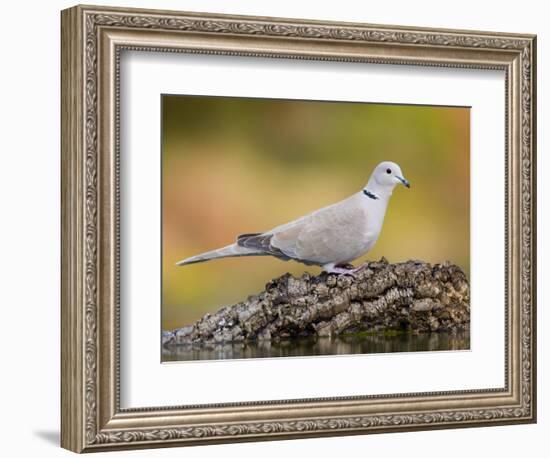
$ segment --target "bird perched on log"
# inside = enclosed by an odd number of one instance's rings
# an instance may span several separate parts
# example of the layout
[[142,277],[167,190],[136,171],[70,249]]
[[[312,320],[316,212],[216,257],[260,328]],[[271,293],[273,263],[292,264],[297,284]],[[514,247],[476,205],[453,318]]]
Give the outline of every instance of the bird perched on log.
[[288,223],[260,233],[251,233],[239,235],[235,243],[218,249],[187,258],[178,262],[179,266],[228,257],[269,255],[285,261],[292,260],[308,265],[319,265],[328,273],[345,274],[353,275],[359,268],[343,267],[372,249],[380,234],[389,200],[396,185],[401,184],[409,188],[410,184],[404,177],[398,164],[391,162],[382,162],[373,171],[367,184],[362,190],[339,202],[320,209]]

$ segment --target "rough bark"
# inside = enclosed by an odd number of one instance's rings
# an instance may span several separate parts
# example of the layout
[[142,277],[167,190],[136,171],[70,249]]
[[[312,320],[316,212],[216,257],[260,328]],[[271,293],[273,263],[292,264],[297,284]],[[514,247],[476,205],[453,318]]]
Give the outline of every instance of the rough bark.
[[316,276],[305,273],[299,278],[286,274],[269,282],[264,291],[237,304],[223,307],[214,314],[208,314],[193,324],[176,330],[163,332],[163,344],[167,346],[181,344],[209,344],[240,341],[280,339],[298,336],[328,336],[351,333],[396,330],[415,332],[459,331],[468,327],[470,319],[469,286],[465,274],[458,266],[447,263],[433,265],[419,261],[390,264],[384,258],[378,262],[367,262],[356,277],[322,273]]

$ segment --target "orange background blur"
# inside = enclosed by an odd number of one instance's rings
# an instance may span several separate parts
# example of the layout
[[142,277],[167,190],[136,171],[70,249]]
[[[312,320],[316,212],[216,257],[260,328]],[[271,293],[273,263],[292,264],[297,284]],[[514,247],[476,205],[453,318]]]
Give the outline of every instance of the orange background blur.
[[383,160],[397,161],[412,188],[397,187],[389,204],[382,232],[374,249],[354,263],[386,257],[390,262],[419,259],[434,263],[448,260],[459,265],[469,274],[470,181],[469,177],[470,109],[466,108],[236,98],[164,95],[162,99],[162,238],[162,297],[162,328],[169,330],[189,324],[209,312],[240,301],[262,290],[269,280],[285,273],[320,272],[320,268],[282,261],[270,257],[230,258],[180,267],[174,266],[178,260],[232,243],[238,234],[264,231],[349,196],[365,185],[373,168]]

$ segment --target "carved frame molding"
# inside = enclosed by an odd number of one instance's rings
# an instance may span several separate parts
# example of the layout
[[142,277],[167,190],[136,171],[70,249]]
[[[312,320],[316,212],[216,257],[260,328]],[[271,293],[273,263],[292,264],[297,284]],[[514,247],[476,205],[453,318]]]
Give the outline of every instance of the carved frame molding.
[[[79,6],[62,11],[62,446],[74,451],[89,451],[350,434],[532,422],[536,419],[535,325],[536,283],[535,85],[536,37],[525,35],[356,24],[159,11]],[[176,406],[142,409],[120,409],[118,330],[119,236],[118,134],[120,53],[126,49],[148,52],[178,52],[321,60],[505,70],[506,74],[506,267],[506,387],[502,390],[474,390],[459,392],[402,394],[195,406]]]

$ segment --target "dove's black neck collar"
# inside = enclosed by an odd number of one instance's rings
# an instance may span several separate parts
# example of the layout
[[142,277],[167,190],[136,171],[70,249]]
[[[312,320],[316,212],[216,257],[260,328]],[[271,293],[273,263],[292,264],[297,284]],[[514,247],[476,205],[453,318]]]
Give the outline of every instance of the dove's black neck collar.
[[363,193],[369,198],[374,200],[378,200],[379,198],[380,197],[366,189],[363,189]]

